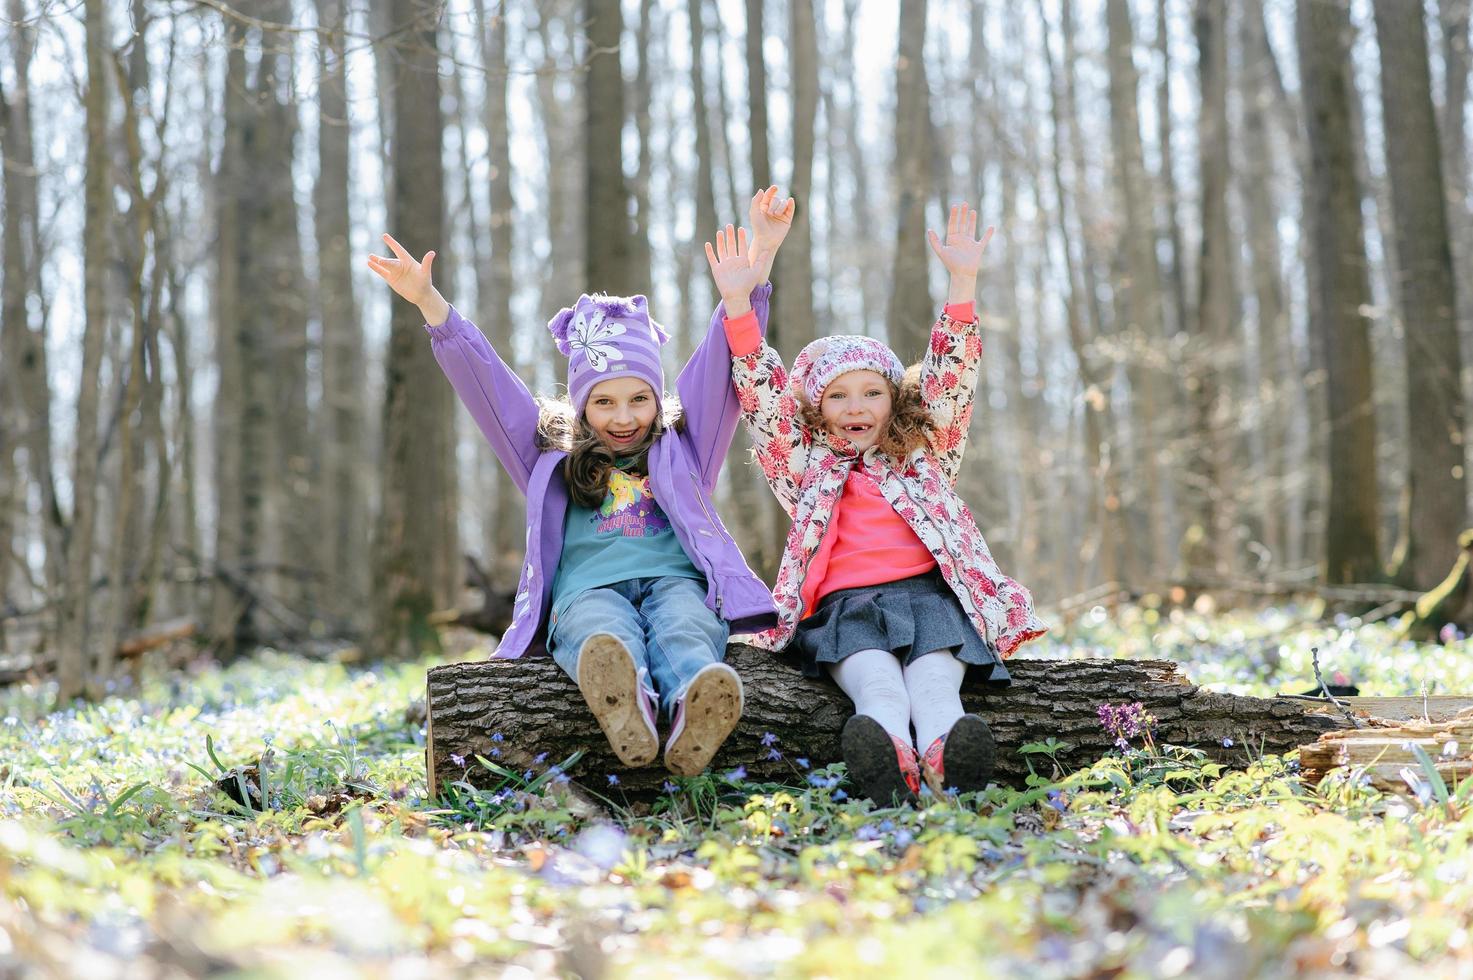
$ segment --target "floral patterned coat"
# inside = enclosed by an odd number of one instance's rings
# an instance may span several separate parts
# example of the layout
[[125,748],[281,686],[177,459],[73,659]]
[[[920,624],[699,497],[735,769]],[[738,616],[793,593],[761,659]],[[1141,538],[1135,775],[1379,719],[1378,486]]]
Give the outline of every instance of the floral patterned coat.
[[955,491],[979,376],[982,343],[978,321],[961,322],[943,313],[933,328],[919,383],[935,424],[927,443],[899,461],[872,447],[860,457],[848,440],[806,427],[799,416],[799,403],[779,354],[764,342],[753,353],[734,357],[733,378],[743,416],[756,448],[756,457],[773,492],[793,520],[774,589],[780,625],[756,635],[753,644],[773,651],[790,642],[803,612],[800,597],[805,576],[821,544],[850,473],[858,466],[876,481],[885,497],[935,557],[940,571],[981,636],[993,642],[1003,657],[1011,656],[1021,644],[1042,635],[1048,628],[1035,616],[1029,591],[1000,571],[970,511]]

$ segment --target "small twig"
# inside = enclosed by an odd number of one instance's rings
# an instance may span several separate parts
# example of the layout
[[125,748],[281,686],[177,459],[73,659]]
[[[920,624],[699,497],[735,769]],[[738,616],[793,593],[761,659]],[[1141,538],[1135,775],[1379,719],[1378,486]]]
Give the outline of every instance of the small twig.
[[1349,708],[1331,693],[1322,676],[1319,663],[1319,647],[1312,647],[1312,664],[1315,677],[1325,697],[1339,709],[1355,728],[1359,729],[1364,727]]

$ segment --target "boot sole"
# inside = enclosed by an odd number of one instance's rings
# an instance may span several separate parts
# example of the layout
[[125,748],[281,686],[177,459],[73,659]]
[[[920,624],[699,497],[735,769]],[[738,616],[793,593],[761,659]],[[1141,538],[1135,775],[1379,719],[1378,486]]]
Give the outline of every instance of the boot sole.
[[648,766],[658,756],[658,740],[647,724],[641,708],[637,673],[632,657],[623,643],[611,634],[595,634],[586,640],[580,654],[578,666],[578,685],[591,712],[619,760],[627,767]]
[[684,729],[665,749],[665,765],[671,772],[681,776],[695,776],[704,771],[726,739],[736,727],[744,707],[743,687],[735,671],[723,664],[715,664],[702,669],[691,682],[685,694]]
[[996,760],[995,741],[989,726],[979,716],[968,714],[958,720],[947,735],[943,750],[945,776],[944,785],[946,789],[955,788],[960,794],[985,789],[993,774]]
[[845,723],[841,740],[843,756],[851,778],[861,793],[882,807],[916,802],[916,796],[904,779],[890,735],[876,720],[864,715],[855,715]]

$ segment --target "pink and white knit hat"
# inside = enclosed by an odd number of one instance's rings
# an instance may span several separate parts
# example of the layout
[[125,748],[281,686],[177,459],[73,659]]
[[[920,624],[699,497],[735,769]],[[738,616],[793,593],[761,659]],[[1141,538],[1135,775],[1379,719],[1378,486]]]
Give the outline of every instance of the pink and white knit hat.
[[573,306],[560,311],[548,324],[559,351],[569,358],[567,381],[569,397],[577,413],[582,413],[591,389],[602,381],[621,376],[635,376],[650,384],[658,399],[665,388],[660,349],[669,339],[665,330],[649,317],[646,296],[620,297],[583,294]]
[[818,405],[825,389],[838,376],[855,370],[870,370],[882,375],[898,386],[903,382],[904,367],[895,353],[885,344],[874,338],[857,335],[836,335],[817,339],[806,345],[795,360],[790,375],[790,384],[794,395],[805,398],[810,405]]

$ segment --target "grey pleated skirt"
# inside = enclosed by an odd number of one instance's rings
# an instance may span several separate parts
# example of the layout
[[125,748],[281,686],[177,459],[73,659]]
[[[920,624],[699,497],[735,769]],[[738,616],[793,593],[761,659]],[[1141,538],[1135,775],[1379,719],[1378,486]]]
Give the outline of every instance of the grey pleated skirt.
[[822,598],[813,614],[800,622],[790,648],[806,677],[819,678],[827,675],[822,665],[836,663],[863,649],[890,650],[906,666],[921,656],[942,649],[950,650],[958,659],[980,671],[985,682],[1006,685],[1012,681],[994,644],[978,633],[938,569],[917,576],[883,584],[835,591]]

